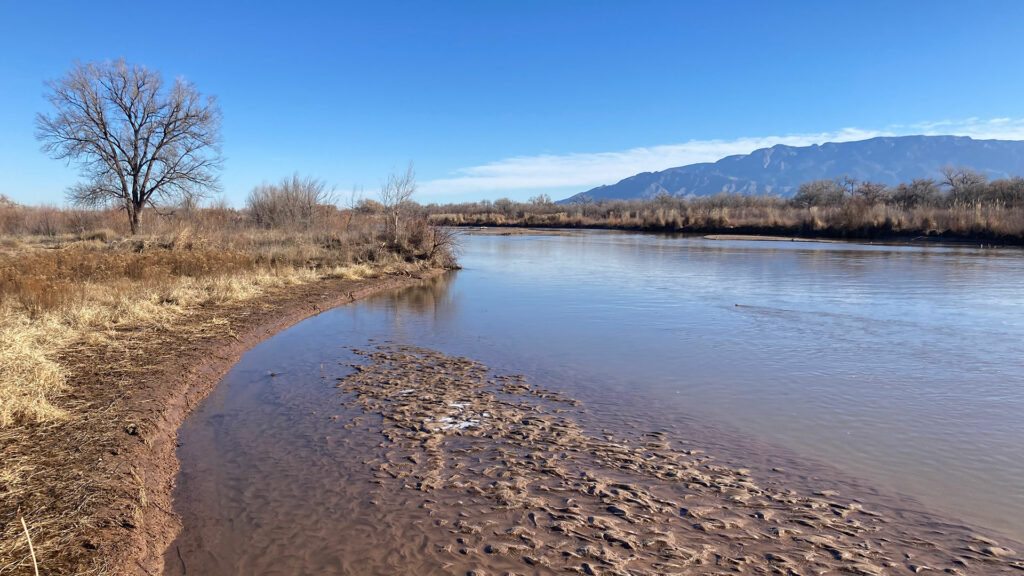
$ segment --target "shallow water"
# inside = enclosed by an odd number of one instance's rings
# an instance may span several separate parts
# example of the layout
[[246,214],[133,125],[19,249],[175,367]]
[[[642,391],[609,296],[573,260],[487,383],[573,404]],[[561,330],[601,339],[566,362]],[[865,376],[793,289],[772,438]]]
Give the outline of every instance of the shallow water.
[[[354,357],[344,346],[367,346],[372,339],[426,347],[484,363],[499,372],[518,374],[583,401],[590,424],[621,429],[669,429],[724,461],[763,472],[784,466],[788,482],[808,487],[833,486],[897,509],[920,509],[1016,540],[1024,540],[1024,267],[1024,255],[1018,250],[710,240],[596,232],[559,236],[464,236],[463,270],[420,287],[338,308],[295,326],[250,350],[180,430],[182,471],[175,501],[186,528],[168,555],[169,573],[294,573],[296,566],[319,573],[434,572],[417,551],[430,547],[429,516],[409,494],[368,492],[373,473],[364,463],[379,451],[380,439],[343,426],[357,415],[334,386]],[[392,554],[364,554],[391,534],[408,540]],[[388,506],[368,505],[368,498],[386,499]]]

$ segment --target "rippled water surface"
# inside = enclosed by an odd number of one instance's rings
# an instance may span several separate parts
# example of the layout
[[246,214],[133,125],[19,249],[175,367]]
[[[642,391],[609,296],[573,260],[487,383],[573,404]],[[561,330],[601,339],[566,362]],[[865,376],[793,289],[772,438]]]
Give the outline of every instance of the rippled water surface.
[[[264,558],[278,558],[284,566],[383,572],[409,566],[400,558],[381,557],[361,566],[348,560],[389,532],[415,538],[406,528],[427,519],[412,501],[397,493],[387,514],[366,507],[364,486],[372,476],[363,462],[380,440],[348,434],[341,424],[351,418],[333,385],[354,358],[343,346],[366,347],[371,339],[425,347],[473,359],[501,371],[519,374],[584,401],[592,421],[611,425],[674,428],[730,461],[766,469],[783,462],[796,479],[842,478],[851,488],[1024,541],[1024,253],[1019,250],[714,240],[593,232],[554,236],[465,236],[461,270],[420,287],[344,306],[301,323],[251,350],[180,430],[182,468],[175,501],[186,528],[167,558],[170,573],[195,564],[220,573],[274,573]],[[338,533],[325,516],[346,526],[345,542],[310,546]]]

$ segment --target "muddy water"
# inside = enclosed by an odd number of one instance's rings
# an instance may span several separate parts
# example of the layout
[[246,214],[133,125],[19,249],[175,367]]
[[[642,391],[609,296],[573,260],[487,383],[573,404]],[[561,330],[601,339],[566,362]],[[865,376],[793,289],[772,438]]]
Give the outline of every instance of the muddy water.
[[[578,549],[564,544],[602,527],[591,570],[668,571],[685,560],[716,565],[705,556],[764,559],[807,547],[833,551],[808,563],[842,560],[843,539],[881,533],[884,541],[928,542],[927,550],[948,552],[928,562],[972,573],[1000,572],[984,549],[1002,550],[979,533],[1003,543],[1024,540],[1024,417],[1024,259],[1018,251],[705,240],[588,232],[571,236],[465,237],[464,270],[413,289],[329,311],[270,339],[249,352],[182,428],[177,506],[186,528],[166,557],[170,574],[458,573],[474,567],[525,573],[584,567]],[[412,414],[424,421],[466,422],[420,401],[396,405],[398,395],[439,365],[457,382],[474,380],[448,360],[456,355],[481,363],[479,404],[497,421],[473,427],[417,430],[412,438],[382,434]],[[539,430],[575,430],[571,436],[529,432],[535,444],[557,446],[565,461],[532,468],[522,451],[522,415],[485,390],[489,378],[520,373],[529,387],[562,392],[581,406],[531,406],[549,419]],[[614,542],[624,534],[644,532],[612,507],[644,519],[646,529],[680,535],[690,546],[659,544],[660,557]],[[534,532],[528,537],[570,564],[527,564],[496,535],[521,526]],[[437,351],[368,382],[359,375],[386,361],[365,353],[399,354],[406,344]],[[822,516],[763,518],[762,507],[781,509],[869,509],[872,516],[842,515],[843,527]],[[533,482],[496,509],[486,490],[505,481],[493,461]],[[588,462],[588,454],[643,449],[647,433],[668,448],[639,457]],[[875,542],[873,556],[861,558],[864,569],[915,565]],[[583,518],[569,533],[529,524],[515,511],[538,510],[562,523]],[[691,480],[686,487],[636,470],[646,459]],[[569,477],[592,467],[600,510],[585,492],[567,496],[558,490],[592,489]],[[827,549],[786,533],[793,528],[834,537]],[[696,519],[691,511],[714,508],[727,491],[734,509]],[[711,460],[670,460],[698,448]],[[505,452],[468,456],[503,442]],[[443,485],[425,495],[423,479]],[[566,497],[577,501],[578,512],[564,510]]]

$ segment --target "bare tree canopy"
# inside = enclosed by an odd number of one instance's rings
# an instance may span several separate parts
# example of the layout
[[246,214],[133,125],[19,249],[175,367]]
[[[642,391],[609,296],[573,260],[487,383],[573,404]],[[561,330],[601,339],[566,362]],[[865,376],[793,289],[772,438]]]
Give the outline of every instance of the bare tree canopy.
[[837,206],[842,204],[845,198],[848,187],[852,187],[851,179],[845,178],[832,180],[826,179],[814,180],[802,183],[798,189],[792,200],[793,204],[801,207],[820,206]]
[[380,203],[384,206],[387,216],[387,223],[388,231],[396,243],[400,234],[401,216],[404,208],[404,204],[410,201],[417,188],[415,170],[411,161],[403,174],[394,173],[390,174],[386,182],[382,184],[379,194]]
[[940,170],[943,177],[943,184],[949,187],[951,192],[955,195],[963,193],[971,189],[986,184],[987,178],[984,174],[975,171],[968,167],[943,166]]
[[67,195],[73,202],[88,205],[113,203],[123,208],[129,217],[132,234],[139,231],[139,214],[145,206],[198,198],[218,189],[217,174],[222,164],[219,145],[221,113],[214,96],[203,97],[191,83],[179,78],[166,90],[160,72],[120,60],[113,62],[76,63],[66,76],[48,83],[48,99],[55,109],[52,115],[40,114],[36,118],[37,137],[43,144],[43,150],[54,158],[77,162],[86,181],[73,187]]

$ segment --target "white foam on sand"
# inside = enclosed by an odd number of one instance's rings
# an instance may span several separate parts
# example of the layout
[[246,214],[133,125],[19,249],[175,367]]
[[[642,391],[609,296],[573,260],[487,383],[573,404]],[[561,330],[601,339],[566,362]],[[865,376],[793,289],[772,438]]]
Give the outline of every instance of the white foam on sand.
[[442,430],[459,429],[463,429],[478,425],[480,424],[479,420],[459,420],[449,417],[444,417],[438,420],[438,422],[444,425],[439,428]]

